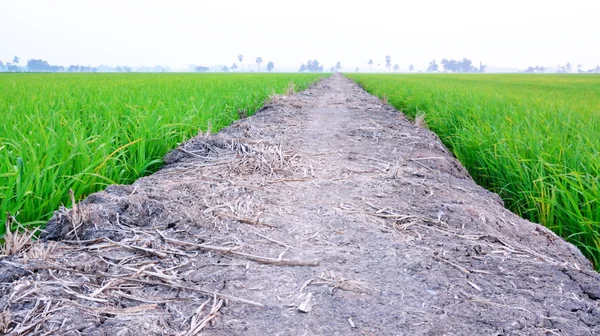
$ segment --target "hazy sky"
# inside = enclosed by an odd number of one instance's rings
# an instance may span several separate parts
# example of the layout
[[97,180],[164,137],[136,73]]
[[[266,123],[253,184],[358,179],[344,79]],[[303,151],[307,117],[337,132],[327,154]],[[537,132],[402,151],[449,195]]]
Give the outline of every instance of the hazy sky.
[[254,63],[257,56],[276,64],[296,67],[308,59],[316,58],[329,67],[339,60],[345,68],[368,68],[367,61],[370,57],[383,64],[385,55],[391,55],[393,63],[405,69],[410,64],[423,69],[431,59],[468,57],[477,63],[481,60],[490,66],[523,68],[532,65],[554,66],[560,63],[582,64],[586,68],[600,64],[600,0],[543,1],[533,0],[415,0],[411,1],[375,0],[353,2],[320,0],[288,1],[256,0],[252,1],[134,0],[0,0],[0,60],[6,61],[17,55],[25,62],[31,58],[44,58],[52,64],[113,65],[149,66],[158,64],[179,67],[191,65],[232,64],[241,52],[245,57],[244,64]]

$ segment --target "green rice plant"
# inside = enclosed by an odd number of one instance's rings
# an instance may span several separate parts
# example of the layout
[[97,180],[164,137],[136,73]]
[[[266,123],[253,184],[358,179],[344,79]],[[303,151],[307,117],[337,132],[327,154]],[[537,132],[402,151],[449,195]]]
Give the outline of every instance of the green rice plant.
[[427,126],[439,135],[478,183],[499,194],[511,210],[523,217],[546,226],[575,245],[600,269],[600,75],[528,75],[458,74],[374,75],[351,74],[350,78],[354,79],[368,91],[380,97],[387,96],[391,104],[412,117],[425,111]]
[[[10,213],[25,226],[39,225],[46,222],[59,205],[68,203],[68,190],[73,189],[77,200],[102,189],[109,184],[126,184],[157,170],[163,164],[162,159],[167,152],[211,125],[214,132],[239,118],[238,111],[255,112],[271,94],[285,92],[291,83],[302,90],[321,76],[313,74],[1,74],[0,79],[0,214]],[[0,237],[5,231],[4,225],[0,224]]]

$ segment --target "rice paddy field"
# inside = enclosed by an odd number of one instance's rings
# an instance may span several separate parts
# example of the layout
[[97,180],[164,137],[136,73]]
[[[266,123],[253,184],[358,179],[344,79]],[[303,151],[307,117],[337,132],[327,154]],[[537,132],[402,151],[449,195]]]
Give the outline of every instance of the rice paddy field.
[[436,132],[468,170],[478,183],[499,194],[510,209],[523,217],[546,226],[575,245],[600,269],[600,75],[465,75],[443,74],[383,75],[350,74],[350,78],[356,81],[369,92],[382,98],[386,97],[389,103],[412,117],[423,115],[429,128]]
[[[24,226],[44,224],[61,204],[70,205],[69,188],[74,191],[76,199],[80,199],[111,184],[126,184],[157,170],[162,164],[162,156],[182,142],[209,128],[214,131],[226,126],[243,115],[250,114],[260,108],[271,94],[285,92],[292,83],[297,89],[305,88],[323,75],[312,74],[70,74],[1,74],[0,79],[0,208],[2,214],[11,213]],[[0,236],[6,231],[3,222],[0,226]]]

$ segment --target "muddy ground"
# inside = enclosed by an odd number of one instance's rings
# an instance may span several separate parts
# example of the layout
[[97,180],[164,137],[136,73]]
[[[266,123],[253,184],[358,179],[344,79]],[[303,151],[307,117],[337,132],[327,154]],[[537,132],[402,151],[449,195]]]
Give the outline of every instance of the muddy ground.
[[213,135],[201,135],[167,155],[164,169],[129,186],[112,186],[80,203],[75,210],[60,210],[49,224],[43,241],[0,261],[0,334],[71,335],[577,335],[600,335],[600,277],[576,248],[543,227],[521,219],[504,208],[500,198],[476,185],[463,168],[428,129],[411,124],[404,116],[341,76],[333,76],[294,96],[276,97],[266,109]]

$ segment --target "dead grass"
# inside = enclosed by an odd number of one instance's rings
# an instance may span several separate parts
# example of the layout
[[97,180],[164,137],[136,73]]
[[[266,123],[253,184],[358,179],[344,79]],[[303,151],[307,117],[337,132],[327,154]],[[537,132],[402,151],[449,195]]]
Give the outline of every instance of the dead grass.
[[295,84],[294,82],[290,82],[286,91],[286,95],[290,96],[295,94],[296,88]]
[[2,311],[4,312],[0,312],[0,334],[4,335],[8,334],[12,320],[11,316],[10,311]]
[[425,118],[425,113],[421,112],[417,114],[415,118],[415,125],[422,128],[427,128],[427,126]]
[[[6,226],[6,233],[2,239],[3,243],[1,250],[0,248],[1,255],[7,256],[14,255],[22,251],[27,245],[31,243],[33,237],[38,229],[28,230],[20,225],[14,218],[10,213],[7,213]],[[14,222],[23,231],[17,231],[13,232],[11,228]]]
[[56,247],[56,242],[47,243],[43,243],[38,241],[32,244],[31,248],[26,251],[23,255],[25,264],[26,263],[31,260],[42,260],[44,261],[49,260],[52,254]]
[[219,301],[215,295],[213,298],[213,304],[210,310],[207,315],[203,315],[203,311],[204,309],[210,301],[210,299],[204,302],[195,312],[191,319],[190,328],[187,332],[180,334],[182,336],[192,336],[197,335],[213,320],[217,317],[218,312],[223,305],[224,301],[220,298]]

